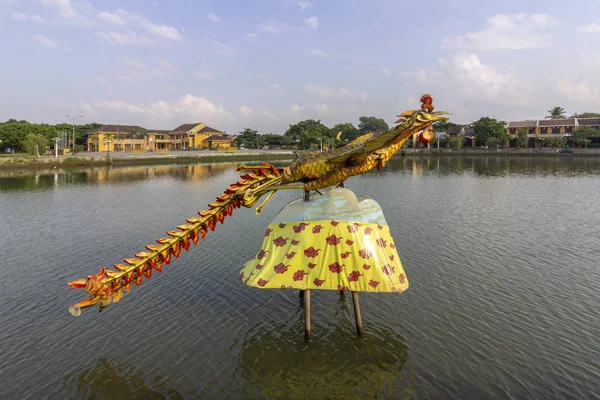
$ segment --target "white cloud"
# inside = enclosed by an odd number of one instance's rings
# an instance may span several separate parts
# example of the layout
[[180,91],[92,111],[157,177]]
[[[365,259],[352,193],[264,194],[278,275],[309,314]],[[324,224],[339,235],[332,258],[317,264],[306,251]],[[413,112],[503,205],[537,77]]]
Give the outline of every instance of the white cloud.
[[40,34],[36,34],[33,38],[37,42],[45,47],[52,49],[56,49],[65,51],[69,51],[71,50],[65,47],[64,47],[58,42],[48,37],[44,36]]
[[165,58],[159,57],[156,63],[158,64],[159,70],[165,73],[166,74],[173,74],[177,72],[178,70],[177,66],[172,63],[167,59]]
[[200,70],[197,70],[192,72],[192,73],[197,79],[204,80],[208,80],[212,79],[213,76],[210,74],[206,72]]
[[45,20],[41,17],[37,15],[28,15],[17,12],[13,12],[12,17],[15,20],[21,22],[29,22],[40,23],[42,24],[48,22]]
[[117,13],[112,13],[104,11],[97,13],[97,18],[105,22],[106,22],[118,25],[125,25],[126,21]]
[[549,47],[553,45],[554,41],[552,36],[546,32],[546,28],[554,24],[554,18],[545,14],[496,14],[487,20],[486,27],[482,30],[455,37],[445,37],[442,41],[442,48],[454,50],[497,51],[520,50]]
[[305,26],[312,30],[317,30],[318,28],[319,23],[318,21],[318,17],[314,16],[311,17],[307,18],[303,20],[303,22]]
[[338,89],[326,86],[319,86],[309,83],[304,85],[305,91],[319,95],[320,97],[329,98],[333,98],[346,97],[350,96],[350,92],[348,90],[341,88]]
[[146,112],[145,108],[117,100],[111,101],[101,101],[94,104],[99,107],[108,109],[112,111],[130,113],[140,114]]
[[131,20],[138,23],[146,29],[153,34],[172,41],[178,41],[182,38],[179,32],[175,27],[165,25],[155,24],[147,20],[145,17],[136,15],[130,15]]
[[380,71],[382,74],[387,76],[391,75],[391,71],[387,68],[381,68]]
[[117,79],[126,82],[132,82],[160,78],[176,72],[178,68],[167,60],[163,58],[155,57],[151,62],[152,67],[150,67],[138,58],[132,57],[122,57],[120,60],[120,71],[109,73]]
[[489,65],[482,64],[478,57],[473,53],[468,55],[456,55],[453,60],[456,78],[463,83],[463,90],[476,97],[480,98],[484,95],[494,98],[503,94],[508,95],[514,100],[514,97],[518,95],[517,89],[518,85],[517,78],[509,74],[502,74]]
[[113,46],[151,46],[156,44],[155,40],[142,36],[138,36],[137,32],[131,31],[125,31],[124,33],[114,32],[96,32],[96,36],[101,39],[107,42]]
[[558,92],[570,101],[576,102],[581,104],[585,104],[585,106],[600,106],[600,88],[593,88],[584,78],[579,80],[573,81],[560,80],[557,85]]
[[360,92],[358,96],[360,100],[367,100],[368,96],[367,93],[363,92]]
[[324,114],[328,114],[330,112],[329,108],[326,104],[322,103],[319,103],[315,104],[315,109],[319,112]]
[[281,90],[284,88],[279,84],[272,84],[271,87],[272,88],[276,90]]
[[258,36],[256,33],[248,33],[245,35],[245,39],[248,41],[252,42],[256,40]]
[[[152,23],[144,16],[133,14],[123,10],[119,9],[112,12],[103,11],[96,13],[96,18],[101,22],[125,28],[123,31],[100,31],[95,34],[99,37],[114,46],[142,46],[155,45],[159,43],[165,44],[171,41],[177,41],[181,40],[181,36],[179,32],[176,28],[170,26]],[[145,36],[150,34],[151,37]]]
[[212,47],[214,47],[216,54],[223,56],[234,56],[238,53],[237,52],[234,48],[226,44],[214,39],[209,38],[205,38],[205,41],[209,43]]
[[[149,33],[162,39],[170,41],[178,41],[182,39],[181,35],[177,29],[171,26],[153,23],[143,16],[130,13],[123,10],[119,9],[111,13],[104,11],[96,13],[96,17],[101,21],[121,26],[126,26],[129,28],[129,32],[125,33],[119,33],[115,32],[116,35],[134,36],[130,33],[141,28],[145,30]],[[142,36],[138,34],[135,34],[135,36]]]
[[289,31],[295,29],[291,25],[282,23],[270,22],[268,24],[262,25],[258,28],[263,32],[270,33],[280,33]]
[[301,106],[296,103],[292,103],[292,104],[290,108],[293,112],[297,112],[303,109],[304,107]]
[[251,108],[247,106],[243,106],[238,109],[238,110],[242,115],[246,116],[250,116],[252,113],[253,112]]
[[103,86],[107,87],[112,86],[110,82],[105,79],[104,79],[100,77],[96,77],[95,80]]
[[412,79],[422,83],[428,83],[435,82],[439,78],[444,76],[443,72],[433,69],[422,69],[420,68],[413,72],[401,72],[401,77]]
[[42,4],[56,8],[59,15],[65,18],[73,18],[76,14],[75,10],[72,5],[72,0],[40,0]]
[[600,33],[600,24],[592,23],[593,24],[589,24],[578,27],[577,29],[582,32],[587,33]]
[[312,8],[313,6],[313,4],[309,1],[301,0],[297,2],[297,4],[300,8],[300,9],[304,11]]
[[212,21],[218,23],[222,23],[223,21],[222,19],[213,13],[211,12],[208,13],[208,18]]
[[169,102],[164,100],[159,100],[147,105],[137,105],[118,100],[106,101],[102,101],[95,103],[96,106],[108,110],[122,113],[139,115],[144,114],[152,118],[186,120],[204,120],[212,118],[226,118],[228,114],[225,109],[216,105],[208,99],[190,94],[187,94],[176,101]]
[[328,58],[332,58],[334,56],[329,53],[321,49],[315,48],[309,50],[309,54],[313,56]]

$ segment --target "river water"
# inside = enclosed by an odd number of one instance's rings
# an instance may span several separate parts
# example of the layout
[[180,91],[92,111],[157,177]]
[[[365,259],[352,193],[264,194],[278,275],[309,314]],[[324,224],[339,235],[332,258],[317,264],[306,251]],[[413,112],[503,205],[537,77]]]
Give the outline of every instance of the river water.
[[97,272],[101,266],[121,262],[201,210],[238,177],[232,164],[211,164],[35,171],[0,171],[0,399],[163,399],[319,398],[470,399],[600,399],[600,205],[600,160],[566,157],[492,157],[394,158],[383,170],[347,180],[347,188],[373,198],[382,206],[411,286],[402,294],[359,294],[365,337],[356,337],[351,297],[328,291],[312,291],[312,338],[306,343],[303,336],[303,309],[297,291],[264,290],[243,286],[238,275],[242,264],[258,252],[266,226],[283,206],[300,194],[280,191],[258,217],[249,209],[238,210],[200,243],[101,313],[95,308],[84,309],[80,318],[71,317],[66,308],[84,297],[84,291],[69,288],[66,282]]

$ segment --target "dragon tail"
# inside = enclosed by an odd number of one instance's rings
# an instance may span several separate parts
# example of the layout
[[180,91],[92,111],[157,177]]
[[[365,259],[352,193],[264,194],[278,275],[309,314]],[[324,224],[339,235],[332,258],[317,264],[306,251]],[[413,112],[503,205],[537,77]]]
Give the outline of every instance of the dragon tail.
[[114,264],[114,270],[103,267],[100,272],[68,283],[73,288],[83,288],[90,296],[69,307],[69,312],[75,316],[81,315],[81,309],[100,304],[100,311],[112,303],[117,303],[122,297],[124,291],[130,291],[131,283],[139,286],[144,278],[150,278],[154,270],[161,273],[164,264],[170,264],[172,256],[179,257],[182,249],[188,251],[192,242],[195,246],[200,238],[204,239],[210,229],[213,232],[218,222],[223,223],[226,216],[230,216],[236,208],[243,206],[248,208],[253,206],[258,200],[262,192],[256,193],[256,189],[273,186],[281,182],[283,178],[282,169],[264,163],[258,167],[247,167],[243,165],[238,167],[238,171],[250,169],[252,171],[241,176],[239,181],[229,186],[227,190],[213,202],[208,205],[208,209],[198,212],[199,216],[187,219],[185,224],[177,226],[178,230],[167,232],[168,237],[155,240],[158,244],[145,246],[147,251],[136,253],[135,257],[124,259],[125,264]]

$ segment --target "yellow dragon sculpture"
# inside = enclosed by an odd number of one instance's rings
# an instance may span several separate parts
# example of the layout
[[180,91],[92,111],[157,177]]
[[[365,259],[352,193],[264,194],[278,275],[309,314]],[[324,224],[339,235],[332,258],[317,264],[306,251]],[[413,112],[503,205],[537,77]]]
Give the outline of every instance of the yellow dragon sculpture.
[[375,168],[379,170],[402,148],[406,140],[418,133],[422,141],[429,142],[433,139],[432,126],[434,122],[447,120],[447,112],[433,112],[432,95],[426,94],[421,97],[421,109],[406,111],[398,115],[397,126],[383,133],[369,133],[361,136],[343,147],[298,157],[289,167],[280,168],[264,163],[259,166],[240,165],[236,171],[250,171],[240,176],[240,180],[232,185],[205,210],[198,212],[199,216],[187,219],[185,224],[177,226],[178,230],[166,232],[169,237],[157,239],[157,244],[145,246],[147,251],[135,253],[135,257],[124,259],[124,264],[115,264],[113,270],[104,267],[96,274],[67,283],[73,288],[83,288],[91,296],[69,307],[69,311],[76,316],[80,315],[82,308],[100,304],[100,310],[112,303],[117,303],[121,298],[124,291],[129,291],[132,283],[139,286],[144,278],[151,278],[153,271],[161,272],[164,264],[170,264],[172,256],[179,257],[182,250],[189,250],[190,244],[197,244],[199,239],[203,238],[237,208],[254,206],[264,194],[270,193],[256,210],[257,215],[278,190],[297,189],[307,191],[316,190],[343,183],[349,177],[365,173]]

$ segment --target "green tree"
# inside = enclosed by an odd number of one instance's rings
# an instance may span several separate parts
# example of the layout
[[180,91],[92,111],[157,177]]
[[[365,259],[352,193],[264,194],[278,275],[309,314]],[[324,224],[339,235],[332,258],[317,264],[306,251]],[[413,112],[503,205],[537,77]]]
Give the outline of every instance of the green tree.
[[48,139],[41,135],[37,134],[30,134],[25,137],[22,143],[23,148],[27,153],[35,155],[44,154],[49,143]]
[[308,119],[289,126],[284,135],[291,139],[292,143],[296,143],[296,140],[304,149],[319,148],[321,140],[324,146],[328,143],[328,139],[333,139],[334,135],[333,131],[318,120]]
[[546,137],[548,138],[544,138],[544,142],[549,146],[552,148],[553,147],[564,147],[566,143],[565,139],[561,137]]
[[592,112],[583,112],[585,113],[577,114],[578,113],[573,114],[570,118],[600,118],[600,113]]
[[454,149],[459,150],[463,147],[464,143],[464,137],[461,135],[457,135],[457,136],[449,138],[448,143],[450,147]]
[[240,132],[236,139],[236,144],[239,148],[242,146],[246,148],[262,148],[264,145],[264,140],[260,136],[256,129],[246,128]]
[[447,129],[453,126],[457,126],[457,124],[447,121],[439,121],[433,124],[433,128],[434,132],[443,132],[449,130]]
[[494,149],[499,147],[500,141],[498,138],[494,137],[488,137],[485,143],[485,145],[489,148]]
[[566,115],[566,112],[564,108],[558,106],[554,106],[556,107],[553,107],[547,111],[549,115],[544,118],[546,119],[564,119]]
[[506,131],[505,126],[501,122],[491,118],[487,117],[482,117],[477,121],[473,123],[473,127],[475,134],[476,142],[479,144],[485,144],[490,137],[496,138],[500,142],[509,143],[509,136]]
[[346,140],[349,142],[355,139],[359,136],[359,131],[352,123],[346,122],[347,123],[342,123],[335,125],[332,129],[335,136],[341,131],[341,135],[340,139],[343,144]]
[[358,127],[360,134],[365,134],[371,132],[378,133],[388,131],[389,127],[385,120],[381,118],[362,116],[359,119]]
[[110,150],[110,143],[106,143],[109,142],[114,142],[114,134],[110,133],[104,133],[104,141],[107,146],[107,156],[109,156]]
[[579,146],[583,146],[586,148],[591,142],[590,138],[600,137],[600,129],[588,126],[579,126],[575,131],[573,135],[573,143]]
[[528,143],[529,139],[528,134],[529,129],[525,127],[522,127],[517,129],[517,143],[519,147],[526,147]]

